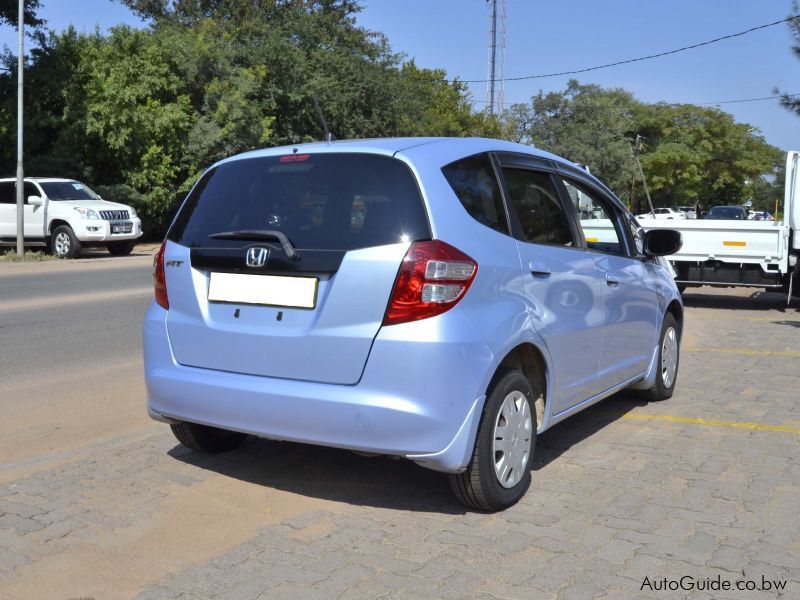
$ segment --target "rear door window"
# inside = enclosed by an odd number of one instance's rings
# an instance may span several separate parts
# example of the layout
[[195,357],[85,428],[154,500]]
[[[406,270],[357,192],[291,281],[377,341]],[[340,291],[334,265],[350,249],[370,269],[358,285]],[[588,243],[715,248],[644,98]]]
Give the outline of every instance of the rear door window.
[[489,156],[484,154],[468,157],[445,166],[442,170],[445,177],[463,206],[473,219],[484,225],[501,233],[508,234],[509,230],[500,190]]
[[397,159],[381,155],[332,153],[275,156],[240,159],[221,164],[204,175],[182,207],[167,237],[173,241],[189,247],[211,247],[232,246],[231,240],[216,240],[208,237],[214,233],[247,230],[280,231],[299,249],[348,250],[431,238],[431,233],[421,196],[415,178],[407,166]]
[[517,216],[525,241],[532,243],[542,243],[574,247],[575,243],[570,227],[568,217],[551,176],[546,173],[527,169],[507,168],[502,170],[508,192],[510,204]]

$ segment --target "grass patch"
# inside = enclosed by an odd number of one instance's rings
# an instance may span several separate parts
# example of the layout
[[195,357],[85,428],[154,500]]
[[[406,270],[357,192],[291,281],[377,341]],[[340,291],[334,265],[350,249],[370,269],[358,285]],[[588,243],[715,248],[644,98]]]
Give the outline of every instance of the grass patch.
[[0,262],[39,262],[55,260],[60,260],[55,255],[49,254],[43,251],[26,251],[23,257],[17,256],[15,248],[2,248],[0,251]]

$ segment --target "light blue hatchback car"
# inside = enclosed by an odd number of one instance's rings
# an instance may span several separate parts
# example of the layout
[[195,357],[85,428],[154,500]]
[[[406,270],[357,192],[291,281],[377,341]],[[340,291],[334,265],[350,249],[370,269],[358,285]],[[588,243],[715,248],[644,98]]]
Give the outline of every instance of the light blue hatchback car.
[[643,231],[630,213],[602,183],[575,164],[529,147],[490,139],[408,138],[307,144],[245,153],[216,163],[200,178],[181,207],[155,260],[155,298],[143,325],[149,415],[170,425],[179,441],[196,451],[219,452],[234,448],[248,435],[405,457],[425,467],[449,473],[458,500],[477,509],[498,510],[515,503],[529,487],[536,434],[621,389],[633,387],[654,401],[671,397],[676,381],[684,309],[665,256],[680,249],[681,234],[670,230]]

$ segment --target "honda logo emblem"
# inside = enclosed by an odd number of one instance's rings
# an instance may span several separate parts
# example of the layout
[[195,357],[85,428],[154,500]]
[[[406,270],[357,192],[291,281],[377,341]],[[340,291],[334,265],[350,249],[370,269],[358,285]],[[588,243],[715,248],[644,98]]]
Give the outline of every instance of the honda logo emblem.
[[246,266],[256,268],[262,267],[266,264],[269,252],[266,247],[252,247],[247,250],[246,257]]

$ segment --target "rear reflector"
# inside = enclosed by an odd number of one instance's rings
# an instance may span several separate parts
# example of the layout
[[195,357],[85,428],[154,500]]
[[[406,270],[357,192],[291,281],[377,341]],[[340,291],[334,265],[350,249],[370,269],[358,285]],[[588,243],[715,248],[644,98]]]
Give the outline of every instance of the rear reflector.
[[476,262],[464,253],[450,245],[438,240],[412,243],[404,258],[397,276],[383,324],[392,325],[425,319],[445,312],[454,306],[465,294],[475,277],[478,266]]

